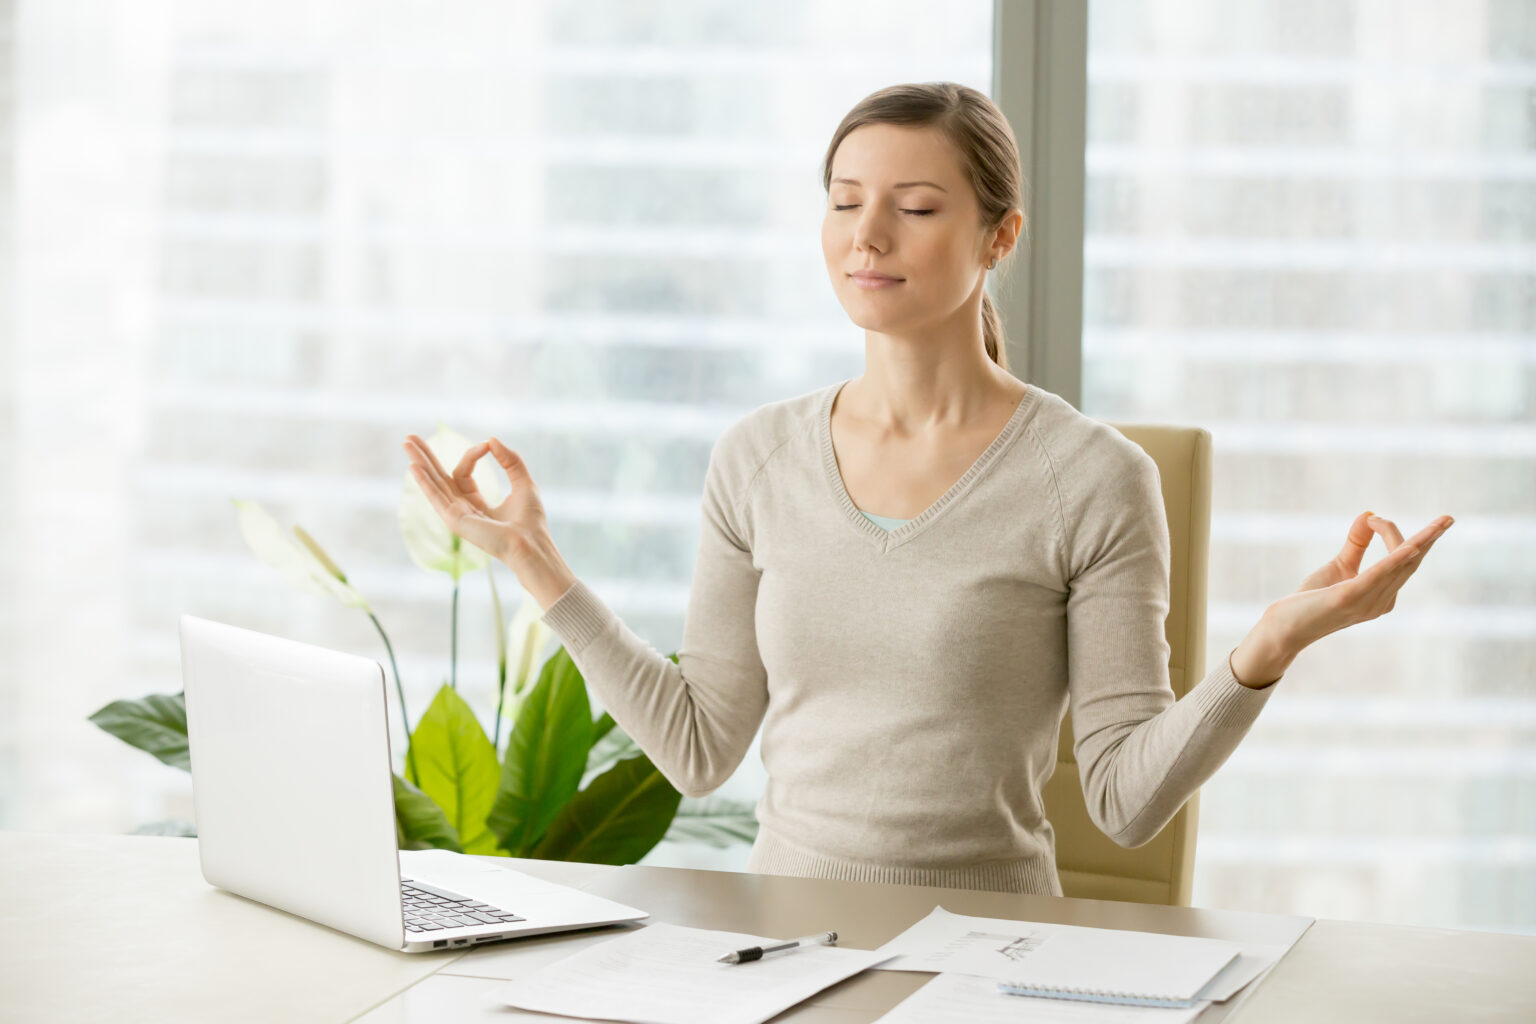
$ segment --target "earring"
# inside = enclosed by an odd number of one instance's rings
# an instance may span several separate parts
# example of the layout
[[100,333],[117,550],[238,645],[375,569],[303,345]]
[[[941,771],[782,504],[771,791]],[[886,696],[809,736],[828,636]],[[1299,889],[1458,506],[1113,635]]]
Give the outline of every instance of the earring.
[[988,265],[988,269],[991,269],[995,267],[997,260],[995,256]]

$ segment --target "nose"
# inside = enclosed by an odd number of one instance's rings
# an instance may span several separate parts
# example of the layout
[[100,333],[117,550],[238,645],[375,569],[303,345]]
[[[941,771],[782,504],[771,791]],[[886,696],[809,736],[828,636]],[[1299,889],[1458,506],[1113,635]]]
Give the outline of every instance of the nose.
[[856,251],[866,251],[872,249],[883,252],[888,248],[884,224],[878,211],[871,212],[867,205],[859,214],[854,230],[853,243]]

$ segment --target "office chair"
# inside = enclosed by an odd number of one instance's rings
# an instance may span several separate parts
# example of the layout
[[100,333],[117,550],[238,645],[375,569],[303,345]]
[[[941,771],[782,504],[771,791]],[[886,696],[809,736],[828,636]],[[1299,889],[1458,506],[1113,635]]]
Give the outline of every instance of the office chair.
[[[1065,896],[1185,906],[1190,904],[1198,815],[1197,791],[1155,838],[1130,850],[1114,843],[1090,819],[1073,753],[1073,733],[1069,711],[1060,732],[1057,766],[1043,793],[1046,814],[1055,831],[1058,872]],[[1182,698],[1205,674],[1207,582],[1211,492],[1211,434],[1204,429],[1178,426],[1108,423],[1148,452],[1158,467],[1171,540],[1171,577],[1170,608],[1165,627],[1170,648],[1170,682],[1176,697]]]

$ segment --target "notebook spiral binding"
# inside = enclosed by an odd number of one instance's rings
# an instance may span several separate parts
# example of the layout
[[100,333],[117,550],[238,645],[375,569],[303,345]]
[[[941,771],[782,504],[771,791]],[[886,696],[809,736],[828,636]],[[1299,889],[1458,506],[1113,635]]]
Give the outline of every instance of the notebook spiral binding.
[[1073,1000],[1080,1000],[1176,1008],[1194,1006],[1198,999],[1174,999],[1142,993],[1133,993],[1071,987],[1063,988],[1039,988],[1023,983],[1003,981],[998,983],[999,990],[1009,994],[1035,996]]

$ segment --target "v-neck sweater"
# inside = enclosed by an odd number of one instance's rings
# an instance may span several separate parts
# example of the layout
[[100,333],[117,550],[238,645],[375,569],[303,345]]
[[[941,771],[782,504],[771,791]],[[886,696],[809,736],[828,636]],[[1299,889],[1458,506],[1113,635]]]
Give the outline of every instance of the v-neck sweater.
[[890,531],[868,519],[847,495],[834,450],[829,414],[844,381],[755,409],[728,426],[713,444],[705,476],[696,564],[676,663],[639,637],[579,578],[542,615],[607,711],[683,795],[697,798],[718,788],[739,766],[759,729],[767,783],[756,808],[759,828],[746,868],[761,872],[1060,895],[1053,828],[1045,816],[1041,791],[1056,767],[1060,722],[1071,709],[1077,765],[1091,820],[1117,844],[1131,848],[1148,842],[1230,755],[1277,687],[1251,688],[1236,681],[1227,656],[1180,700],[1171,689],[1165,623],[1169,611],[1171,547],[1157,466],[1137,443],[1031,383],[1004,427],[963,476],[925,511]]

